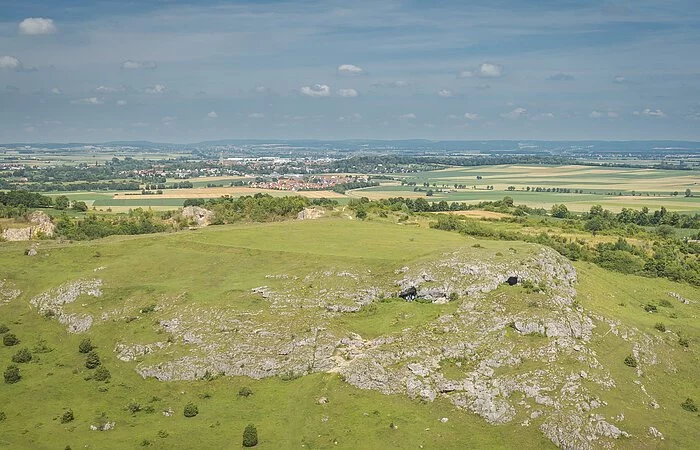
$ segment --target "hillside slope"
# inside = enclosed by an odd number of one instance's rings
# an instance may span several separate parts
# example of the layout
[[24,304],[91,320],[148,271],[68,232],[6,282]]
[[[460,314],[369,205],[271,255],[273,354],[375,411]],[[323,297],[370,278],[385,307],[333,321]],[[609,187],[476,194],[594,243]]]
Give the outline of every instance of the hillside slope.
[[[700,291],[687,285],[610,273],[585,263],[573,264],[548,248],[524,243],[478,240],[436,230],[380,223],[328,219],[313,221],[217,227],[185,233],[113,238],[77,244],[41,243],[37,256],[26,256],[20,243],[0,244],[0,319],[21,342],[17,345],[0,347],[0,367],[4,370],[18,350],[26,346],[34,355],[29,363],[18,363],[22,377],[17,383],[0,385],[0,410],[5,411],[0,446],[47,448],[59,445],[133,448],[141,444],[165,448],[220,447],[238,443],[246,423],[257,423],[263,448],[376,448],[387,447],[462,448],[472,446],[540,448],[555,444],[565,448],[691,448],[700,438],[697,413],[680,408],[686,398],[700,399],[697,369],[700,365]],[[111,379],[97,382],[77,344],[89,337]],[[197,403],[199,415],[186,419],[181,411],[187,402]],[[76,419],[62,424],[59,417],[70,408]],[[250,397],[237,395],[244,385],[254,392]],[[108,423],[114,427],[106,431],[91,431]],[[637,367],[624,364],[631,355]]]

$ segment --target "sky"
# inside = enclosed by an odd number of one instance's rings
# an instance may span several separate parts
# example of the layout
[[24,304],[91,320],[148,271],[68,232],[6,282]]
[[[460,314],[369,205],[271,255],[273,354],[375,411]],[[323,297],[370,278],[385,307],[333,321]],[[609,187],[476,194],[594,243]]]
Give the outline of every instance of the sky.
[[183,143],[225,138],[296,139],[374,138],[379,139],[532,139],[555,140],[700,139],[700,9],[696,0],[578,1],[573,0],[407,1],[320,1],[44,0],[0,0],[0,142],[96,142],[116,140],[146,140]]

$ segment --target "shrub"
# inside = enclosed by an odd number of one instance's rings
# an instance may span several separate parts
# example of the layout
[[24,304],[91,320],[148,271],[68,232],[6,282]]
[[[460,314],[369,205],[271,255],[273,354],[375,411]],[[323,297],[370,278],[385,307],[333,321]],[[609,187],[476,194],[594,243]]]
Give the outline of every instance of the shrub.
[[246,425],[243,435],[243,447],[253,447],[258,444],[258,440],[257,429],[253,424]]
[[96,370],[92,378],[96,381],[106,381],[110,379],[111,378],[111,374],[108,369],[107,369],[103,366],[99,366]]
[[9,384],[13,384],[18,382],[21,378],[20,372],[19,368],[15,365],[9,365],[4,372],[4,379],[5,383]]
[[659,301],[659,305],[663,307],[669,308],[673,308],[673,306],[669,300],[663,299]]
[[644,310],[647,312],[651,313],[655,313],[657,312],[657,308],[656,306],[651,304],[648,304],[644,306]]
[[449,295],[449,301],[452,302],[457,301],[459,298],[459,294],[456,292],[451,292]]
[[197,415],[198,415],[198,410],[197,406],[190,402],[184,407],[184,411],[183,412],[185,417],[193,417]]
[[698,410],[697,406],[695,404],[693,399],[689,398],[687,398],[682,404],[681,402],[681,407],[685,410],[691,412],[697,412]]
[[52,349],[54,348],[49,347],[45,339],[40,338],[37,342],[37,344],[33,347],[32,351],[35,353],[48,353],[54,350]]
[[88,353],[85,364],[85,367],[89,369],[94,369],[101,365],[101,362],[99,357],[96,352],[92,351]]
[[167,438],[169,435],[169,433],[165,430],[159,430],[157,434],[159,438]]
[[135,414],[140,411],[142,410],[140,403],[134,402],[133,401],[128,404],[126,409],[133,414]]
[[3,335],[3,344],[6,346],[12,346],[16,345],[20,343],[20,341],[15,334],[11,333],[8,333]]
[[665,332],[666,330],[665,324],[661,323],[663,322],[659,322],[655,324],[655,329],[662,332]]
[[0,324],[0,334],[3,334],[8,332],[9,330],[9,328],[4,324]]
[[243,387],[239,390],[238,395],[240,396],[247,397],[253,394],[253,391],[248,387]]
[[678,343],[683,347],[689,347],[689,342],[687,338],[680,337]]
[[154,312],[156,308],[157,305],[155,304],[150,304],[140,309],[140,313],[144,314]]
[[61,423],[68,423],[74,420],[74,415],[71,409],[67,409],[61,416],[61,420],[60,418]]
[[12,362],[17,363],[27,363],[31,361],[32,359],[32,355],[28,348],[24,348],[20,350],[16,353],[16,354],[12,356]]
[[84,339],[80,342],[79,347],[79,352],[85,354],[90,352],[95,348],[92,343],[90,339]]
[[636,359],[633,355],[628,355],[625,359],[624,361],[625,365],[629,366],[634,368],[637,367],[638,363]]
[[4,421],[5,419],[6,421],[6,413],[4,411],[0,411],[0,422]]

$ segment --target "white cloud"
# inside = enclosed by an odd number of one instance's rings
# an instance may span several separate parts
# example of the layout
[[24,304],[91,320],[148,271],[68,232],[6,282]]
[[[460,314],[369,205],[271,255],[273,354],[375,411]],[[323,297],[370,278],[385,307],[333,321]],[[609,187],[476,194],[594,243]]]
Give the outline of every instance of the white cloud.
[[154,62],[150,61],[139,61],[127,60],[122,63],[121,66],[122,69],[132,70],[143,69],[156,69],[158,65]]
[[90,97],[86,98],[73,100],[70,102],[74,104],[91,105],[100,105],[104,103],[104,102],[101,98],[95,97]]
[[57,87],[53,87],[50,92],[54,95],[62,95],[63,91],[59,88]]
[[414,120],[417,118],[416,114],[412,113],[409,113],[401,115],[398,117],[403,120]]
[[361,118],[364,117],[360,114],[358,113],[354,113],[347,116],[340,116],[338,117],[338,121],[357,120],[363,119]]
[[20,34],[27,35],[42,35],[55,33],[57,30],[53,20],[46,18],[25,18],[18,26]]
[[469,78],[473,77],[486,78],[498,78],[503,76],[503,70],[502,66],[496,64],[490,63],[481,63],[476,69],[472,70],[466,70],[459,72],[458,77],[461,78]]
[[363,69],[360,67],[356,66],[352,64],[343,64],[337,67],[337,69],[338,73],[343,74],[355,75],[363,73]]
[[137,123],[132,123],[132,127],[143,128],[147,127],[151,124],[144,122],[135,122]]
[[30,133],[35,131],[37,129],[33,126],[26,126],[25,128],[24,126],[24,131]]
[[212,119],[218,118],[218,114],[214,111],[210,111],[207,115],[208,118],[214,118]]
[[503,118],[509,119],[513,119],[512,120],[518,119],[526,115],[527,114],[527,110],[526,109],[521,107],[518,107],[507,113],[503,113],[499,115]]
[[463,115],[464,119],[469,120],[477,120],[481,117],[478,114],[474,113],[468,113],[468,112]]
[[614,77],[613,82],[619,84],[627,84],[631,82],[626,78],[626,77],[619,75]]
[[653,110],[649,108],[647,108],[642,111],[635,111],[634,110],[633,115],[639,116],[656,117],[662,118],[660,117],[666,117],[666,115],[663,111],[659,109],[655,109]]
[[0,56],[0,69],[9,70],[22,70],[23,66],[21,61],[15,57],[11,56]]
[[262,86],[258,86],[255,88],[255,92],[262,94],[265,94],[270,92],[269,88],[266,87],[261,85]]
[[312,97],[326,97],[330,96],[330,86],[323,84],[316,84],[312,86],[303,86],[299,91],[303,94]]
[[155,84],[155,85],[148,87],[144,89],[144,92],[148,94],[161,94],[165,92],[166,90],[166,86],[162,84]]
[[127,101],[123,100],[118,100],[116,103],[117,106],[123,106],[127,105]]
[[359,95],[357,91],[354,89],[351,88],[347,89],[340,89],[336,92],[339,96],[349,98],[353,97],[357,97]]
[[249,118],[254,119],[261,119],[265,117],[266,116],[262,113],[259,113],[255,112],[253,113],[249,113],[248,116]]
[[95,92],[100,93],[110,93],[125,92],[126,88],[123,86],[119,86],[115,87],[109,86],[101,85],[94,89]]
[[547,113],[541,113],[531,117],[531,120],[543,120],[556,118],[554,114],[550,112],[545,112]]
[[602,112],[595,110],[589,114],[590,119],[591,118],[603,118],[601,117],[615,118],[619,117],[619,113],[612,111]]
[[438,93],[439,96],[445,98],[452,97],[453,95],[452,91],[451,91],[448,89],[441,89]]

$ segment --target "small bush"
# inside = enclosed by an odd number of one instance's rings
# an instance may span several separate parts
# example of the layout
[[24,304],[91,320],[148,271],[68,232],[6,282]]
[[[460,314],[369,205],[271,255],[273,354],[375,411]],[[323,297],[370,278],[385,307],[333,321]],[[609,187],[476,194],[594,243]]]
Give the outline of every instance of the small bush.
[[5,383],[9,384],[13,384],[18,382],[21,378],[20,369],[15,365],[9,365],[4,372],[4,379]]
[[12,346],[16,345],[20,343],[20,341],[15,334],[11,333],[7,333],[3,335],[3,344],[6,346]]
[[151,440],[145,439],[141,441],[140,445],[143,447],[151,446],[152,444]]
[[89,369],[94,369],[101,365],[101,362],[99,357],[96,352],[92,351],[88,353],[85,364],[85,367]]
[[165,430],[159,430],[157,434],[159,438],[167,438],[169,435],[169,433]]
[[680,337],[678,343],[683,347],[689,347],[689,342],[687,338]]
[[111,378],[111,374],[108,369],[107,369],[103,366],[99,366],[96,370],[92,378],[96,381],[106,381],[110,379]]
[[53,348],[49,347],[45,339],[39,339],[36,345],[32,348],[33,353],[37,353],[41,354],[46,353],[53,351]]
[[17,363],[27,363],[31,361],[32,359],[32,355],[28,348],[24,348],[20,350],[16,353],[16,354],[12,356],[12,362]]
[[452,302],[457,301],[459,298],[459,294],[456,292],[451,292],[449,295],[449,301]]
[[193,417],[197,415],[198,415],[198,410],[197,406],[190,402],[184,407],[184,411],[183,412],[185,417]]
[[697,412],[698,410],[697,406],[695,404],[693,399],[689,398],[687,398],[682,404],[681,402],[681,407],[685,410],[691,412]]
[[665,332],[666,330],[665,324],[661,322],[659,322],[655,324],[655,329],[662,332]]
[[85,354],[86,354],[92,351],[92,350],[96,347],[92,344],[90,339],[84,339],[80,342],[79,347],[79,352]]
[[128,404],[126,409],[133,414],[135,414],[140,411],[142,410],[140,403],[134,402],[133,401]]
[[67,409],[61,416],[60,420],[63,424],[71,422],[74,420],[74,415],[71,409]]
[[644,310],[647,312],[651,313],[655,313],[657,312],[657,308],[655,305],[651,304],[648,304],[644,306]]
[[257,429],[253,424],[246,425],[243,435],[243,447],[253,447],[258,444],[258,440]]
[[248,387],[243,387],[239,390],[238,395],[243,397],[247,397],[253,394],[253,391]]
[[659,306],[665,307],[668,308],[673,308],[673,307],[672,303],[669,300],[663,299],[659,301]]
[[5,419],[6,421],[6,417],[7,417],[5,412],[4,411],[0,411],[0,422],[4,421]]
[[636,359],[633,355],[628,355],[625,359],[624,361],[625,365],[630,366],[628,367],[636,368],[638,364],[637,360]]
[[8,332],[9,330],[9,328],[4,324],[0,324],[0,334],[3,334]]
[[154,312],[156,307],[156,304],[150,304],[140,309],[140,313],[144,314]]

